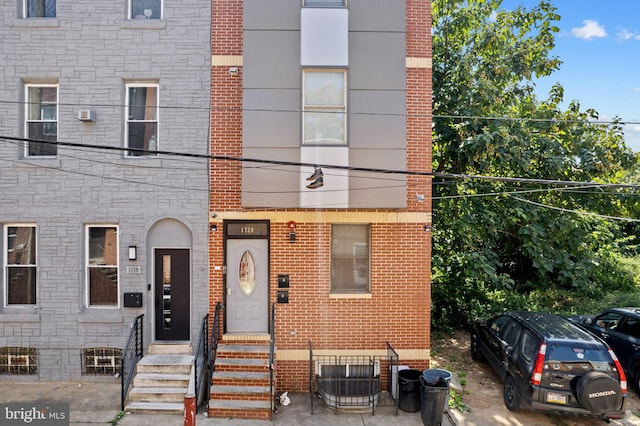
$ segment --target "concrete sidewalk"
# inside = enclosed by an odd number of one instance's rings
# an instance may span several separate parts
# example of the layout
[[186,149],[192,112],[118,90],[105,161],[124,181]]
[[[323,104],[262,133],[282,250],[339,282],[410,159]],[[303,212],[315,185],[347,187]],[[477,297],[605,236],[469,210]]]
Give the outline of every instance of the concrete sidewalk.
[[[17,402],[24,403],[45,402],[69,404],[71,425],[88,425],[105,424],[123,426],[140,426],[144,425],[165,426],[181,426],[185,423],[181,415],[158,415],[154,414],[120,413],[120,383],[78,382],[41,382],[23,383],[3,382],[0,386],[0,402],[4,403]],[[423,424],[420,412],[410,414],[399,409],[397,416],[393,407],[377,407],[373,416],[370,411],[359,413],[336,412],[319,399],[314,399],[314,414],[311,414],[311,403],[308,393],[289,394],[291,402],[288,406],[280,406],[272,421],[208,418],[202,413],[197,415],[196,424],[200,426],[226,425],[230,426],[267,425],[271,424],[293,426],[353,426],[357,425],[372,426],[414,426]],[[452,426],[459,423],[446,413],[441,426]],[[482,422],[473,422],[474,425],[482,425]]]

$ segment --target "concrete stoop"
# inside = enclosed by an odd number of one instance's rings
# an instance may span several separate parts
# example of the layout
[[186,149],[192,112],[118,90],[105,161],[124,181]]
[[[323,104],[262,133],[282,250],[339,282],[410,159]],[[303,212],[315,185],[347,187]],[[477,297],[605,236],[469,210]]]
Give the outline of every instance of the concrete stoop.
[[268,362],[269,358],[269,346],[263,345],[241,344],[226,344],[222,343],[218,345],[211,387],[208,413],[209,417],[255,419],[270,420],[272,413],[271,408],[270,375]]
[[143,357],[136,367],[136,374],[133,380],[133,386],[128,395],[128,402],[125,407],[125,411],[133,413],[174,414],[184,415],[184,397],[188,389],[193,358],[190,354],[190,345],[151,345],[147,355]]

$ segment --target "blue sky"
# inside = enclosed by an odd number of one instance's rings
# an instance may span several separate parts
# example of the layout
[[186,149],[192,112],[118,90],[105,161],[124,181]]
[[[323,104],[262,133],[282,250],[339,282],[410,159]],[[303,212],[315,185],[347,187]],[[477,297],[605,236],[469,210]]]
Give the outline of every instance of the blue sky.
[[[557,25],[561,30],[556,35],[556,48],[551,52],[563,62],[559,71],[537,83],[537,91],[539,98],[546,99],[549,88],[557,81],[565,88],[564,98],[566,104],[572,100],[579,100],[582,112],[589,107],[598,111],[600,120],[608,121],[617,116],[629,124],[625,125],[625,139],[627,146],[640,153],[640,0],[549,0],[556,8],[561,18]],[[510,8],[520,5],[530,8],[540,2],[532,0],[504,0],[503,7]]]

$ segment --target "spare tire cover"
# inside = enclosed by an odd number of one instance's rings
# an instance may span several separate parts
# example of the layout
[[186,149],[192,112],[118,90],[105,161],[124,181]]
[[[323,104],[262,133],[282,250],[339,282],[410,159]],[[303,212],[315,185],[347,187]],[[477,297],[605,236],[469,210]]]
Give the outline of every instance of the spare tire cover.
[[623,398],[621,388],[618,381],[609,376],[605,373],[591,371],[580,378],[576,387],[576,391],[578,402],[586,409],[595,414],[604,414],[609,411],[617,410],[621,408]]

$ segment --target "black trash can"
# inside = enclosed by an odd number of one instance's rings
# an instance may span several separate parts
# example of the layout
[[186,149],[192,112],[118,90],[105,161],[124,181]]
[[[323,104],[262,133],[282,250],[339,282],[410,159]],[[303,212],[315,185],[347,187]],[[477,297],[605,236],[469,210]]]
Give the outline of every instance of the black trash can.
[[441,426],[443,415],[448,406],[449,393],[451,373],[445,370],[430,369],[424,371],[420,378],[421,408],[421,415],[424,426]]
[[398,403],[398,408],[406,412],[416,412],[420,410],[420,386],[419,381],[422,373],[418,370],[406,369],[398,371],[399,388]]

